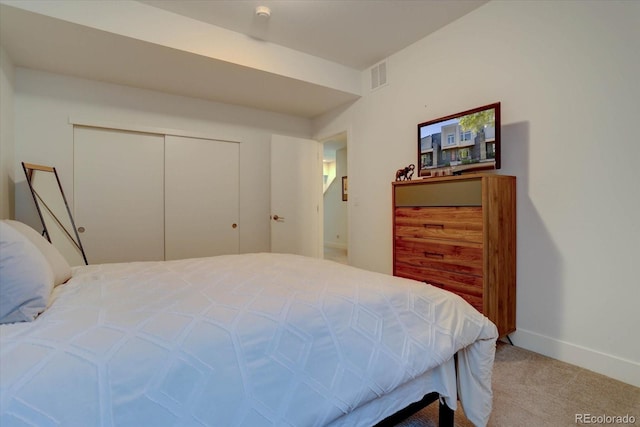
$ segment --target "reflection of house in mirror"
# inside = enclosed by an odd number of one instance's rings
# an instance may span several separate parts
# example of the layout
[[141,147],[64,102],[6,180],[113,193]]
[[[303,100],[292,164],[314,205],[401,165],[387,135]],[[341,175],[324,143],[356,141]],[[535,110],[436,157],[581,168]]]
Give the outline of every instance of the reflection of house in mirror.
[[443,123],[439,128],[439,132],[435,132],[422,137],[420,143],[421,169],[429,169],[441,167],[450,167],[480,163],[493,162],[495,158],[495,127],[490,124],[486,124],[478,131],[470,129],[464,129],[457,120]]
[[[440,143],[441,133],[435,133],[422,138],[421,137],[420,153],[421,159],[420,163],[422,166],[422,168],[430,168],[437,167],[440,149]],[[436,160],[434,164],[434,159]]]

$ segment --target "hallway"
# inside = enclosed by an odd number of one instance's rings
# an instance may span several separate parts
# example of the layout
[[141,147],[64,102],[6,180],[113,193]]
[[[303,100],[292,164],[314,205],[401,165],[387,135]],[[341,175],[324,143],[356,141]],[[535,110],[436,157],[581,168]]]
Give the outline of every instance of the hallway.
[[347,249],[342,249],[324,246],[324,259],[335,261],[344,264],[348,264]]

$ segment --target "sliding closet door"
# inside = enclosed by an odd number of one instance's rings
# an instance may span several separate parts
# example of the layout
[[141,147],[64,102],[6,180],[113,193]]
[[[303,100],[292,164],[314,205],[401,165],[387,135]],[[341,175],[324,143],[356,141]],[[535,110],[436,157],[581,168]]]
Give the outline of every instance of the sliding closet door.
[[167,260],[199,257],[238,253],[239,249],[239,143],[182,137],[165,136],[165,255]]
[[124,131],[84,127],[74,127],[74,199],[76,226],[83,231],[80,235],[90,264],[164,259],[164,191],[163,187],[164,161],[164,136]]

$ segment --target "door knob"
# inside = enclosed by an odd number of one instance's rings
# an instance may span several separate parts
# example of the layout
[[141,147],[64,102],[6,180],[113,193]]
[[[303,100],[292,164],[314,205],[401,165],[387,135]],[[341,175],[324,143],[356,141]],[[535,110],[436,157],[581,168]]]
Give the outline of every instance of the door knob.
[[282,222],[283,220],[284,222],[284,217],[278,216],[279,215],[274,215],[273,218],[273,220]]
[[81,226],[82,227],[78,227],[78,232],[81,233],[85,232],[85,228]]

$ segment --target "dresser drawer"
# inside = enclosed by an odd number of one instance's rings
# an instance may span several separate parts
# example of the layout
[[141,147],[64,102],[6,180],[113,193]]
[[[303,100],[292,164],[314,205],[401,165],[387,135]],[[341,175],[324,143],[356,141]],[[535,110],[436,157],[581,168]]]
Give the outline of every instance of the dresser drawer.
[[482,313],[484,309],[483,303],[482,278],[475,276],[465,276],[454,273],[449,273],[436,270],[423,269],[397,264],[395,274],[397,276],[420,281],[448,291],[460,296],[477,310]]
[[449,181],[416,181],[394,186],[394,196],[395,206],[482,206],[482,181],[479,179],[454,179]]
[[482,298],[483,290],[483,278],[480,276],[458,273],[446,270],[424,267],[418,267],[398,262],[395,266],[394,275],[412,279],[428,283],[456,293]]
[[482,243],[483,239],[483,220],[481,207],[400,207],[395,209],[395,229],[396,237],[408,237],[440,239]]
[[461,245],[439,241],[429,241],[422,239],[396,238],[395,247],[395,256],[396,262],[418,267],[426,267],[479,276],[483,276],[483,250],[481,244],[475,244]]

